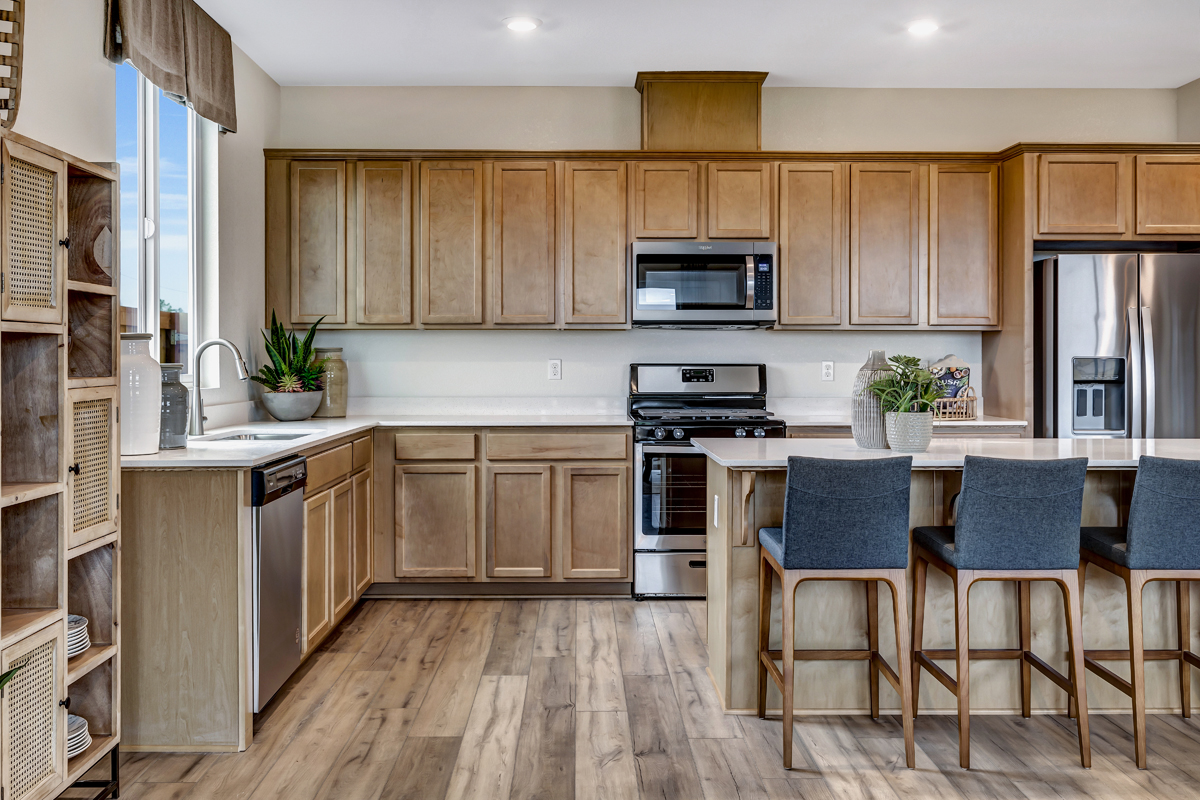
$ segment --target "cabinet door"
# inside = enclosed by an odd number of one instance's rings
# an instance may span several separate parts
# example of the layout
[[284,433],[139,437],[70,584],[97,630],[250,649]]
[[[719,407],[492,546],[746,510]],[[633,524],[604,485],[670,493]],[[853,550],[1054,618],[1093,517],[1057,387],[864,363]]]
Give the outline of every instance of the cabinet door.
[[516,466],[488,466],[487,473],[486,526],[487,574],[491,577],[551,577],[551,467],[547,465],[520,465]]
[[367,324],[407,324],[412,322],[411,218],[411,163],[403,161],[358,162],[356,179],[357,221],[356,272],[357,276],[357,322]]
[[555,320],[555,163],[549,162],[499,162],[494,165],[493,208],[493,267],[492,286],[495,322],[502,324],[552,324]]
[[474,465],[401,465],[395,467],[396,577],[475,577],[476,521],[476,469]]
[[354,516],[353,482],[351,478],[330,489],[330,596],[332,624],[336,625],[352,607],[355,601]]
[[696,238],[698,234],[698,185],[699,165],[695,162],[634,162],[635,186],[635,211],[634,234],[635,238]]
[[853,164],[851,173],[850,302],[851,324],[916,324],[918,320],[919,218],[919,168],[917,164],[896,163],[892,164]]
[[483,244],[483,161],[436,161],[421,163],[420,236],[421,301],[421,321],[430,324],[482,324]]
[[930,234],[929,253],[929,280],[930,292],[929,321],[931,325],[999,325],[998,208],[998,165],[979,165],[931,165],[929,169]]
[[1140,155],[1135,158],[1136,180],[1136,234],[1200,234],[1200,155]]
[[771,233],[771,164],[747,162],[713,162],[708,165],[708,225],[707,234],[709,238],[769,238]]
[[304,500],[304,551],[303,556],[304,596],[302,614],[302,626],[304,634],[304,651],[308,652],[320,642],[332,628],[329,575],[330,538],[329,534],[332,493],[327,490]]
[[3,173],[0,194],[4,211],[4,244],[0,258],[2,266],[2,316],[4,320],[50,323],[60,323],[63,319],[65,276],[67,257],[63,243],[66,239],[66,167],[64,162],[4,138],[2,142],[2,162]]
[[570,162],[565,165],[562,233],[562,258],[565,317],[566,324],[624,324],[627,318],[626,233],[627,199],[626,166],[624,162]]
[[0,658],[0,670],[5,671],[20,666],[20,670],[4,690],[2,704],[3,793],[5,798],[24,800],[49,797],[66,776],[66,741],[67,709],[59,703],[66,697],[65,627],[61,622],[50,626],[6,649]]
[[116,504],[119,438],[116,434],[115,421],[119,390],[116,386],[70,390],[72,430],[68,481],[71,513],[67,547],[75,547],[116,530],[118,524]]
[[372,492],[372,469],[367,469],[353,476],[354,571],[355,597],[360,597],[373,581],[373,515]]
[[342,161],[293,161],[291,165],[291,238],[290,245],[291,267],[291,322],[296,323],[312,323],[323,317],[326,323],[346,323],[345,285],[346,164]]
[[842,319],[841,308],[846,246],[845,238],[844,165],[839,163],[805,163],[780,165],[779,212],[779,321],[780,325],[839,324]]
[[1071,233],[1122,234],[1126,228],[1125,196],[1128,183],[1126,157],[1118,154],[1044,154],[1039,156],[1038,189],[1038,231],[1043,234]]
[[565,578],[588,579],[619,579],[628,577],[629,542],[628,497],[628,468],[624,466],[570,466],[562,468],[562,528],[563,574]]

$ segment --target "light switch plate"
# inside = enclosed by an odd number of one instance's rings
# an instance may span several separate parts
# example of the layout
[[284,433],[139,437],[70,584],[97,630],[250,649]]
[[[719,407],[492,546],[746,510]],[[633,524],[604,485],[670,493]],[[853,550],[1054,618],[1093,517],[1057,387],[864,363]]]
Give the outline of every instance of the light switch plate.
[[562,363],[561,359],[550,359],[548,362],[548,367],[547,378],[550,380],[561,380],[562,376]]
[[821,378],[822,381],[834,381],[834,362],[830,361],[822,361]]

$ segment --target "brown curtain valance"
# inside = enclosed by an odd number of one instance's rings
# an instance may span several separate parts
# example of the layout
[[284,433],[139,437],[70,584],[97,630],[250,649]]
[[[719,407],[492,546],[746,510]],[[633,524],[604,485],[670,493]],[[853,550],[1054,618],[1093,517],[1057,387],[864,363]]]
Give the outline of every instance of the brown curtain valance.
[[232,45],[230,35],[192,0],[107,0],[105,56],[116,64],[128,60],[149,80],[165,92],[182,97],[199,114],[229,131],[236,131],[236,113]]

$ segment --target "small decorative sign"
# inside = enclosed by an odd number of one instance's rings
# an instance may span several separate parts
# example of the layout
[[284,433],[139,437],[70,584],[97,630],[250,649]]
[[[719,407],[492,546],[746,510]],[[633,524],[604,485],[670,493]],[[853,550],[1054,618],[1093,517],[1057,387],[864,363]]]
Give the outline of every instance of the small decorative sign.
[[943,398],[956,398],[965,394],[970,382],[970,368],[967,363],[955,355],[951,354],[936,362],[929,364],[929,371],[942,386],[944,390]]

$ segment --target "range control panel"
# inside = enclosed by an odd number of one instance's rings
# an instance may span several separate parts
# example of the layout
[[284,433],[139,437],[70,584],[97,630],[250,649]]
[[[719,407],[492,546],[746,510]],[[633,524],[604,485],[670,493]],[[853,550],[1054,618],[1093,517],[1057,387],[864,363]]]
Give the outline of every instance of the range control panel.
[[756,255],[754,259],[754,279],[755,289],[754,306],[755,310],[771,310],[773,306],[773,280],[772,257],[768,255]]

